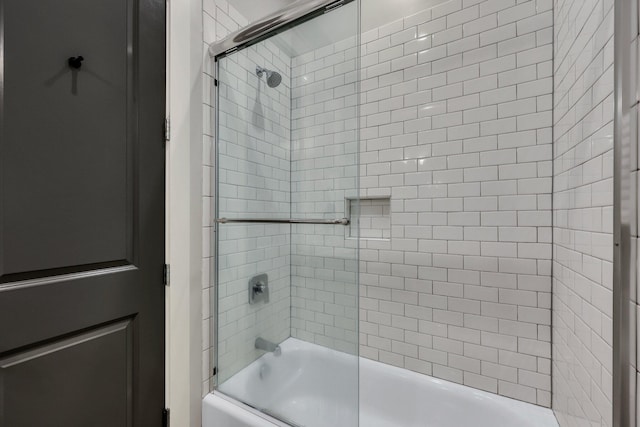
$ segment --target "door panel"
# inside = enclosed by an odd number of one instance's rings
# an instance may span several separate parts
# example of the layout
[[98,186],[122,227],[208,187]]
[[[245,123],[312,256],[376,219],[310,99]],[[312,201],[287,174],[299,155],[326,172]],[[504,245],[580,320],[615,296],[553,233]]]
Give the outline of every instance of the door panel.
[[[133,9],[133,0],[74,0],[38,1],[4,0],[5,19],[3,140],[1,153],[4,187],[2,220],[2,276],[18,273],[47,274],[42,270],[83,266],[92,264],[127,260],[132,233],[130,196],[134,185],[130,154],[136,141],[128,131],[136,117],[131,112],[131,73],[133,56],[128,53],[135,29],[127,18]],[[79,55],[84,57],[81,69],[70,69],[66,59]]]
[[[165,29],[165,1],[149,0],[0,0],[0,427],[161,426],[164,403],[164,201]],[[85,58],[79,70],[69,66],[67,59],[81,55]]]
[[[46,345],[0,360],[0,381],[6,394],[4,398],[4,425],[15,427],[31,427],[40,425],[42,414],[46,414],[49,424],[57,426],[88,426],[97,427],[128,426],[132,425],[131,395],[132,335],[131,320],[126,320]],[[76,407],[74,413],[58,410],[66,407]]]

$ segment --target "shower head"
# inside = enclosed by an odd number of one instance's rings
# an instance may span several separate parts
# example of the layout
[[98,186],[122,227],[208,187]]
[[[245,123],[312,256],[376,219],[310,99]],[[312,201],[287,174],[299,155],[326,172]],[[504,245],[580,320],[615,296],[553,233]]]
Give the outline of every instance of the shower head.
[[269,70],[260,66],[256,66],[256,74],[260,79],[266,72],[266,76],[268,86],[272,88],[278,87],[282,80],[282,76],[278,72]]

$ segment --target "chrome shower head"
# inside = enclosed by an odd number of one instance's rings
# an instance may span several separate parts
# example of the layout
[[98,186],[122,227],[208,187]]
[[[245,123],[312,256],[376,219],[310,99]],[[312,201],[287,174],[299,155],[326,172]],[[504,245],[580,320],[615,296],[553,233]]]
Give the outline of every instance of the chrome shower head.
[[278,72],[269,70],[260,66],[256,66],[256,74],[260,79],[266,72],[266,78],[268,86],[272,88],[279,86],[282,80],[282,76]]

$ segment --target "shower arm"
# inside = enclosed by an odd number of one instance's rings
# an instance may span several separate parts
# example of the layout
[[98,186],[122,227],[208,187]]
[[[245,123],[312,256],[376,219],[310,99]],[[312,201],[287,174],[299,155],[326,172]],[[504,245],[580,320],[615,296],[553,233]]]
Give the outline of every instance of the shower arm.
[[286,224],[305,224],[328,225],[342,225],[346,226],[350,225],[350,219],[346,218],[330,219],[326,220],[320,219],[249,219],[240,219],[218,218],[214,221],[219,224],[242,223],[263,223]]

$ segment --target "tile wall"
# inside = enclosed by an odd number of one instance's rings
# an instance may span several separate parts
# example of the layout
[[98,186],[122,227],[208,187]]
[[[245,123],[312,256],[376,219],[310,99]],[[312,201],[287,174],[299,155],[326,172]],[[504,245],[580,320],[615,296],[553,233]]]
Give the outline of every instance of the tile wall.
[[[349,201],[357,198],[358,171],[357,104],[357,40],[355,36],[338,43],[323,47],[292,59],[292,167],[291,208],[293,217],[323,219],[343,218],[349,216]],[[358,353],[358,334],[357,233],[350,234],[358,228],[332,225],[297,225],[292,227],[292,336],[307,341],[353,354]],[[332,12],[352,14],[355,22],[355,6]]]
[[[273,190],[274,184],[265,179],[277,171],[277,183],[288,187],[288,181],[286,160],[289,153],[279,151],[274,145],[273,130],[268,133],[269,126],[281,120],[274,116],[283,114],[282,91],[276,99],[264,95],[264,84],[257,86],[257,79],[248,79],[256,65],[250,62],[261,62],[288,73],[288,58],[282,62],[267,49],[255,49],[239,58],[240,63],[228,64],[232,71],[246,74],[244,82],[249,83],[242,87],[228,72],[226,78],[233,86],[225,98],[229,100],[226,107],[237,113],[227,118],[224,137],[228,140],[227,169],[244,166],[246,174],[240,173],[233,177],[243,184],[236,187],[220,185],[225,195],[222,199],[225,203],[220,212],[228,216],[238,216],[246,212],[247,216],[259,205],[249,205],[249,197],[260,192],[263,202],[268,191],[275,193],[280,201],[287,196],[285,191]],[[214,197],[215,169],[215,110],[214,63],[208,55],[209,44],[248,24],[247,20],[225,0],[203,0],[203,7],[203,156],[203,296],[202,300],[203,324],[203,384],[202,389],[203,395],[210,392],[213,381],[211,366],[215,325],[210,299],[214,288],[214,246],[215,238],[213,224],[215,213]],[[252,317],[258,315],[257,310],[247,310],[245,282],[243,286],[245,299],[240,296],[238,275],[251,275],[266,244],[288,247],[288,235],[272,228],[234,227],[226,229],[221,246],[226,252],[226,268],[220,275],[225,281],[226,302],[220,308],[228,312],[222,317],[227,324],[225,331],[229,336],[233,330],[246,333],[234,339],[239,340],[238,346],[246,351],[237,358],[247,365],[256,354],[249,336],[251,325],[242,322],[256,320]],[[226,368],[220,377],[227,377],[242,366],[233,362],[230,346],[221,349]],[[278,287],[282,288],[277,297],[286,301],[289,297],[284,291],[284,283],[288,281],[286,270],[272,265]],[[257,146],[257,141],[271,138],[251,154],[260,158],[248,157],[248,143]],[[256,161],[270,156],[272,170],[255,166]],[[278,327],[274,327],[274,331],[285,329],[288,322],[285,316],[281,315]],[[283,203],[266,204],[271,212],[285,209]],[[233,250],[238,251],[251,245],[251,253],[236,257]],[[272,258],[286,264],[288,255],[285,251],[282,255]],[[275,165],[275,159],[285,159],[284,164]],[[275,156],[269,154],[267,148],[277,150]],[[262,114],[253,114],[258,108],[262,108]],[[283,135],[288,134],[284,129],[276,131]],[[231,198],[238,198],[237,203],[229,203]],[[251,126],[255,120],[263,126]],[[249,94],[253,96],[250,103],[248,98]],[[224,175],[227,180],[231,175]],[[229,241],[237,238],[237,242]]]
[[613,128],[614,105],[613,100],[614,62],[613,32],[614,15],[613,0],[559,0],[555,2],[554,129],[554,200],[553,329],[553,408],[561,426],[612,425],[612,334]]
[[203,172],[203,234],[202,285],[203,289],[202,302],[203,325],[202,330],[202,346],[203,350],[202,361],[202,391],[203,397],[211,391],[214,379],[212,373],[213,345],[215,339],[213,318],[215,314],[211,303],[214,290],[214,276],[215,262],[214,245],[215,237],[213,223],[215,212],[215,169],[215,112],[214,61],[209,57],[208,52],[209,45],[235,30],[247,24],[246,19],[229,6],[226,0],[203,0],[203,41],[202,45],[203,59],[203,150],[202,154]]
[[[233,218],[288,218],[290,214],[290,146],[291,124],[290,58],[271,42],[267,40],[218,60],[218,130],[217,141],[219,152],[218,196],[220,217]],[[265,352],[254,348],[254,341],[258,336],[278,344],[290,336],[291,279],[290,274],[291,252],[291,234],[289,225],[258,224],[246,225],[221,224],[218,228],[218,312],[216,316],[218,324],[218,379],[219,385]],[[264,273],[268,274],[269,301],[250,305],[248,301],[248,283],[252,277]],[[266,84],[266,74],[261,80],[256,74],[256,65],[281,73],[282,83],[273,89]]]
[[[364,211],[382,226],[385,220],[384,209],[370,209],[373,204],[388,205],[388,231],[383,235],[362,234],[360,257],[360,354],[372,359],[545,406],[550,406],[551,296],[552,86],[552,2],[548,0],[500,0],[470,1],[454,0],[369,32],[362,36],[361,183]],[[322,98],[315,100],[311,94],[342,82],[349,74],[351,56],[338,56],[351,45],[348,40],[293,59],[294,97],[295,118],[305,116],[305,125],[332,124],[337,120]],[[316,136],[304,142],[306,174],[321,174],[342,159],[328,150],[321,127],[316,126]],[[323,326],[310,317],[299,328],[307,336]]]
[[[562,426],[611,425],[612,256],[613,0],[454,0],[362,35],[362,131],[360,148],[363,226],[360,256],[360,354],[366,357],[541,405],[551,405],[551,339],[553,334],[553,408]],[[347,214],[354,173],[347,169],[355,155],[355,94],[352,90],[355,44],[347,40],[289,60],[273,46],[251,52],[239,69],[251,77],[253,63],[259,60],[283,73],[284,91],[290,82],[291,117],[286,131],[286,94],[261,92],[265,130],[277,121],[279,132],[291,132],[292,154],[266,136],[240,132],[254,141],[265,138],[262,154],[279,160],[270,168],[253,169],[252,178],[278,175],[276,188],[251,184],[225,189],[229,202],[245,191],[272,191],[276,204],[228,206],[229,216],[269,209],[272,215],[289,214],[283,205],[291,202],[291,215],[330,218]],[[356,244],[350,231],[323,226],[300,226],[287,230],[236,228],[234,249],[282,247],[270,263],[282,285],[291,280],[291,335],[347,351],[355,340],[354,291],[346,292],[345,284],[354,283],[353,250]],[[203,149],[204,184],[203,335],[203,393],[209,392],[211,340],[209,294],[213,281],[212,233],[213,203],[213,69],[205,54],[204,134]],[[205,0],[203,47],[247,23],[225,0]],[[230,288],[246,281],[248,258],[228,270]],[[225,319],[237,325],[248,319],[245,306]],[[553,316],[551,312],[551,265],[553,232]],[[284,337],[288,318],[276,315]],[[280,267],[291,259],[291,277]],[[230,162],[249,156],[229,153]],[[552,177],[555,191],[551,210]],[[250,112],[252,106],[236,102]]]

